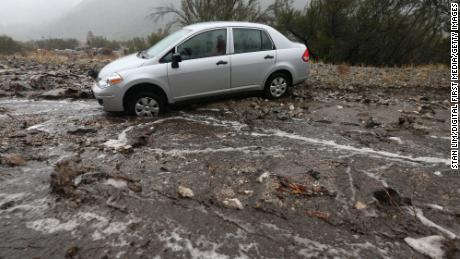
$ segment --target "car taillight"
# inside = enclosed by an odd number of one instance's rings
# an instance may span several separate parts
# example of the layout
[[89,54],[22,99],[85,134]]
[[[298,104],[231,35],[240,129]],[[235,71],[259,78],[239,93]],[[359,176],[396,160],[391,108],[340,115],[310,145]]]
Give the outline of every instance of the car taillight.
[[302,60],[305,62],[309,62],[310,53],[309,52],[308,48],[307,48],[304,53],[302,57]]

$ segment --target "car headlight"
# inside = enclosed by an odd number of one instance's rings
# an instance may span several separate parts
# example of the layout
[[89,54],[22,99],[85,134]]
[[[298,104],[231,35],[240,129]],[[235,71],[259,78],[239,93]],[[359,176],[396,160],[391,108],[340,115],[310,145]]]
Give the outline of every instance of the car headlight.
[[123,79],[119,74],[115,73],[113,74],[106,79],[106,82],[108,86],[110,86],[118,84],[122,82],[123,80]]
[[109,86],[115,85],[120,83],[124,80],[123,79],[119,74],[115,73],[111,75],[104,80],[100,80],[98,84],[100,88],[106,88]]

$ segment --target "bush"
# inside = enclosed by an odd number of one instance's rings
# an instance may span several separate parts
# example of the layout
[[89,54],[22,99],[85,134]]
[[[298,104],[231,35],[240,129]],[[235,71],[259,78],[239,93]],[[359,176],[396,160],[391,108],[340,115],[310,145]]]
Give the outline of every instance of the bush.
[[102,36],[95,36],[90,30],[87,35],[87,46],[91,48],[100,48],[119,49],[120,47],[120,43],[116,41],[110,40]]
[[292,0],[277,0],[272,7],[275,19],[274,26],[307,45],[315,56],[327,62],[374,65],[380,66],[385,65],[417,64],[428,63],[449,63],[449,47],[448,40],[449,9],[447,0],[432,1],[427,0],[312,0],[304,10],[295,10],[292,6]]
[[0,54],[13,54],[22,50],[22,47],[20,43],[18,42],[17,42],[10,37],[5,35],[0,35]]
[[213,21],[239,21],[264,22],[268,20],[267,10],[261,8],[258,0],[182,0],[180,8],[170,4],[163,5],[158,8],[150,15],[155,21],[168,15],[172,15],[176,17],[170,25],[177,23],[183,26],[200,22]]
[[76,39],[62,39],[53,38],[49,39],[46,39],[33,41],[29,41],[23,45],[28,49],[43,49],[52,50],[59,49],[57,50],[73,49],[77,48],[80,44],[80,42]]
[[137,37],[127,41],[121,43],[122,46],[128,48],[129,53],[132,53],[148,49],[154,45],[162,39],[168,34],[166,33],[161,30],[156,33],[152,33],[145,38],[143,38]]

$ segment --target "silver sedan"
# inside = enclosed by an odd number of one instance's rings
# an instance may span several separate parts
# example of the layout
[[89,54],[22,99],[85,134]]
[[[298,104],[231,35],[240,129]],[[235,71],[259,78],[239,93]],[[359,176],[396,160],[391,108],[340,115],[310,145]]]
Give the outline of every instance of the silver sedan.
[[136,116],[153,116],[164,111],[166,105],[193,99],[251,91],[263,91],[267,98],[275,99],[283,97],[291,86],[301,83],[307,79],[309,72],[309,51],[305,45],[291,41],[272,27],[260,24],[237,22],[208,22],[188,26],[168,36],[149,49],[144,51],[121,58],[109,64],[100,71],[97,77],[97,83],[91,88],[96,98],[106,111],[125,111]]

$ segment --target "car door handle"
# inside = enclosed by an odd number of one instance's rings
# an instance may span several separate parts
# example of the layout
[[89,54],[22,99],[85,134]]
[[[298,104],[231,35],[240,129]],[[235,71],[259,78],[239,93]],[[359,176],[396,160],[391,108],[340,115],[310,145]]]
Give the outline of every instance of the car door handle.
[[265,59],[272,59],[275,57],[271,55],[267,55],[266,57],[265,55]]
[[225,65],[229,63],[227,62],[222,60],[216,63],[217,66],[221,65]]

